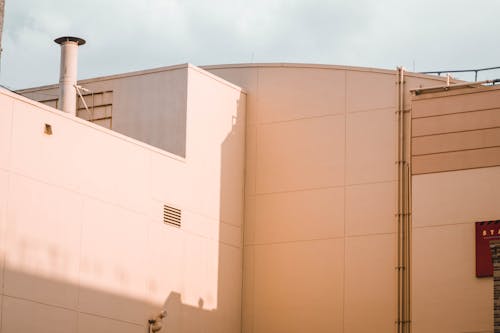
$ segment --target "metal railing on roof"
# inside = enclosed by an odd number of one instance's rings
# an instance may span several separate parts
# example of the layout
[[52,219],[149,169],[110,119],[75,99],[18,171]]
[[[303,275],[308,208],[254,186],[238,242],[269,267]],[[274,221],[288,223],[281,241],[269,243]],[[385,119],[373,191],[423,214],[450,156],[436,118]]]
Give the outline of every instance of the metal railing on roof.
[[434,86],[422,88],[411,89],[410,91],[415,93],[415,95],[419,95],[423,93],[442,91],[447,91],[457,89],[465,88],[469,88],[488,85],[495,85],[496,83],[500,83],[500,79],[496,79],[492,80],[488,80],[472,82],[468,82],[456,84],[451,84]]
[[474,72],[475,76],[475,80],[473,81],[477,82],[477,80],[478,72],[491,70],[500,69],[500,65],[495,67],[491,67],[474,69],[456,70],[445,70],[433,71],[419,72],[422,74],[437,74],[439,77],[441,74],[454,73],[461,73]]

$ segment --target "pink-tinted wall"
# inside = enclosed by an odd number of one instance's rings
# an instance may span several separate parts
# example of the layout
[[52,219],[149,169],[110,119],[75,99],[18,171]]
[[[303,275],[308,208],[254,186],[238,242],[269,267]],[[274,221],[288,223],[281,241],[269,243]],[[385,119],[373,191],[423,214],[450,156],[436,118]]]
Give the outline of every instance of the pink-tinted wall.
[[[243,332],[253,333],[296,332],[395,332],[397,291],[396,194],[397,184],[396,159],[397,137],[396,132],[397,76],[395,71],[352,67],[293,64],[209,66],[205,69],[244,88],[248,93],[246,147],[246,198],[243,313]],[[434,86],[444,82],[439,78],[407,73],[405,91],[408,107],[411,88]]]
[[[245,96],[241,89],[189,64],[186,68],[186,102],[185,115],[189,122],[186,129],[186,159],[177,156],[3,90],[0,94],[0,289],[1,332],[146,332],[147,321],[165,307],[169,315],[165,321],[166,331],[185,332],[234,332],[240,330],[242,255],[241,233],[243,218],[243,183]],[[163,204],[182,209],[182,228],[164,225],[163,218]],[[52,135],[43,134],[45,124],[51,124]]]
[[[161,181],[151,183],[156,207],[166,202],[188,208],[198,216],[198,222],[185,225],[189,232],[216,235],[216,229],[210,227],[210,217],[220,214],[219,237],[225,239],[219,247],[219,262],[210,260],[213,256],[198,256],[195,266],[188,266],[188,278],[181,269],[174,279],[158,284],[161,290],[180,290],[182,282],[190,285],[182,295],[186,307],[175,300],[169,329],[173,331],[203,331],[206,312],[198,310],[201,293],[203,306],[212,309],[209,318],[222,318],[214,324],[226,323],[237,331],[240,318],[237,312],[242,309],[242,332],[260,333],[313,331],[318,332],[394,332],[396,328],[396,261],[397,125],[397,76],[395,71],[352,67],[291,64],[241,65],[212,66],[204,68],[217,76],[195,75],[200,69],[188,67],[186,80],[188,88],[186,103],[186,156],[195,160],[203,169],[182,164],[172,164],[163,158],[151,157],[153,172]],[[199,284],[218,285],[229,291],[239,290],[241,274],[233,265],[220,265],[220,261],[237,262],[240,251],[230,245],[241,244],[241,224],[233,221],[245,209],[243,280],[243,300],[239,303],[232,292],[218,294],[218,311],[213,310],[213,294],[205,294]],[[151,91],[149,76],[163,77],[172,67],[85,81],[86,85],[108,90],[108,82],[127,82],[129,76],[137,76],[142,85],[135,98],[161,93],[156,89]],[[224,96],[213,83],[228,85],[216,77],[221,77],[244,88],[247,93],[238,100],[222,97],[205,112],[189,113],[191,109],[206,110],[205,101],[214,95]],[[406,111],[411,107],[409,90],[444,83],[444,79],[408,73],[405,79]],[[191,253],[211,253],[212,247],[190,240],[181,243],[178,237],[156,233],[157,244],[182,244],[184,251]],[[246,125],[239,114],[230,120],[210,116],[218,110],[240,108],[246,105]],[[210,275],[203,281],[202,268],[210,272],[216,264],[221,270],[217,284]],[[238,201],[234,195],[242,190],[238,182],[245,169],[245,200]],[[167,272],[173,267],[185,265],[185,261],[170,253],[174,265],[159,267]],[[227,135],[229,131],[246,136],[244,160],[239,136]],[[177,134],[167,132],[158,134],[170,140],[178,140]],[[192,197],[200,188],[208,195],[202,198]],[[225,176],[220,180],[209,177],[218,171]],[[132,127],[143,121],[150,119],[146,117],[128,124]],[[220,145],[220,151],[206,150],[211,145]],[[206,136],[215,127],[220,135]],[[137,103],[131,90],[130,104]],[[185,170],[189,177],[177,177]],[[131,113],[132,108],[116,112]],[[199,221],[208,216],[207,223]],[[153,255],[154,261],[163,260]],[[160,172],[172,169],[176,172]]]
[[414,97],[412,109],[412,140],[413,170],[412,185],[413,217],[412,291],[413,317],[413,332],[493,332],[493,278],[476,278],[475,222],[498,220],[500,216],[500,162],[498,148],[500,141],[499,123],[500,117],[500,90],[496,87],[479,86],[422,93]]
[[[87,119],[91,116],[99,118],[101,110],[92,108],[93,104],[105,104],[107,109],[105,115],[112,119],[105,121],[96,120],[96,123],[133,138],[170,152],[180,156],[185,156],[186,148],[186,116],[188,64],[167,67],[160,71],[150,70],[111,76],[79,81],[79,85],[95,93],[94,97],[106,92],[104,101],[94,100],[91,94],[85,97],[91,114],[84,109],[80,99],[78,99],[80,109],[77,116]],[[55,106],[58,93],[58,85],[44,87],[25,89],[18,92],[32,100],[43,101],[48,105]]]

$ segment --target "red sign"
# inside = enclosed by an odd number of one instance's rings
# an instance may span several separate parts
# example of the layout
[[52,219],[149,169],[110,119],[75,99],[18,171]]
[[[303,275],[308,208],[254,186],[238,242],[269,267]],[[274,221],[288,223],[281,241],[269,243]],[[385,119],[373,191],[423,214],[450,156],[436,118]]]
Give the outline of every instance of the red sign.
[[489,277],[493,276],[493,266],[489,244],[491,240],[500,240],[500,219],[495,221],[475,222],[476,232],[476,277]]

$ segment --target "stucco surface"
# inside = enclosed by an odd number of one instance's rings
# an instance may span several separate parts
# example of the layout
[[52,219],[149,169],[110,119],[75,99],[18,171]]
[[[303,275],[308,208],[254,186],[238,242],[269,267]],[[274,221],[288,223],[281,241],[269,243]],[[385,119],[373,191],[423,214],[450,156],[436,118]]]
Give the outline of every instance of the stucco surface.
[[[396,129],[397,81],[396,72],[335,66],[321,66],[293,64],[207,66],[207,70],[243,87],[248,93],[246,147],[243,320],[243,332],[261,333],[276,332],[365,332],[367,322],[374,332],[391,332],[396,330],[396,217]],[[439,79],[409,74],[405,94],[409,102],[409,87],[438,85]]]
[[[187,332],[203,328],[208,332],[234,332],[240,329],[241,307],[243,198],[245,95],[240,89],[196,67],[190,65],[183,68],[185,85],[177,88],[197,101],[186,100],[183,109],[184,118],[191,120],[185,131],[186,157],[183,158],[5,91],[0,92],[0,124],[2,131],[0,177],[0,248],[2,333],[26,331],[51,332],[145,332],[148,321],[164,307],[175,319],[166,324],[167,328]],[[182,227],[177,228],[163,224],[163,204],[171,205],[182,210]],[[52,125],[52,135],[43,134],[45,124]]]
[[[365,322],[376,332],[394,332],[396,328],[396,207],[396,129],[397,79],[395,71],[336,66],[289,64],[253,64],[249,65],[206,66],[212,76],[188,65],[81,81],[96,91],[113,87],[118,117],[122,117],[123,133],[147,142],[147,135],[134,135],[151,120],[148,115],[136,111],[151,101],[152,114],[159,112],[164,104],[181,105],[185,99],[185,108],[165,111],[185,116],[185,140],[181,131],[155,132],[154,136],[167,137],[175,148],[185,142],[185,160],[124,146],[118,150],[118,159],[135,156],[124,173],[111,173],[121,165],[103,167],[111,182],[99,183],[88,177],[73,181],[71,172],[53,165],[62,175],[56,179],[47,171],[45,176],[56,183],[66,182],[68,191],[80,186],[86,191],[97,187],[103,213],[109,208],[124,219],[131,243],[141,246],[146,238],[150,259],[163,264],[133,291],[135,295],[159,303],[162,295],[173,291],[166,302],[171,314],[166,328],[176,332],[195,332],[205,329],[216,332],[235,332],[241,330],[248,333],[301,332],[366,332]],[[79,326],[133,332],[144,319],[136,313],[146,313],[147,304],[137,303],[130,322],[101,321],[92,314],[83,315]],[[164,202],[181,207],[185,215],[183,231],[162,229],[160,212]],[[138,182],[145,181],[150,200],[128,198],[121,184],[127,174],[138,174]],[[444,80],[409,73],[405,90],[408,109],[410,88],[440,84]],[[166,92],[150,86],[152,82],[187,87],[186,99],[183,91]],[[24,162],[15,164],[36,175],[46,170],[23,165],[42,157],[23,156]],[[129,301],[110,296],[101,300],[103,304],[129,307]],[[113,251],[129,254],[133,264],[142,265],[124,244],[117,242]],[[142,230],[133,214],[147,216],[147,234]],[[102,279],[106,282],[122,277],[120,270]],[[121,316],[98,306],[99,315]],[[121,192],[116,199],[106,199],[115,187]],[[83,176],[87,172],[83,166],[67,165],[69,169],[78,167]],[[104,274],[90,263],[91,274]],[[220,78],[244,88],[245,94]],[[107,152],[116,148],[114,144],[104,145]],[[41,143],[39,148],[57,155]],[[90,182],[88,187],[80,185],[82,179]],[[107,155],[103,152],[98,158],[106,161]],[[23,92],[34,97],[36,90]],[[84,299],[94,298],[89,290]],[[104,238],[97,237],[99,244],[104,244]],[[169,72],[177,73],[168,81]],[[96,146],[99,138],[90,141]],[[83,230],[92,229],[92,222]]]
[[475,231],[474,222],[494,220],[500,216],[500,208],[498,204],[500,193],[497,185],[500,181],[500,167],[493,167],[413,176],[413,266],[413,319],[415,332],[426,332],[437,329],[441,332],[474,331],[489,331],[493,324],[493,282],[491,278],[475,278]]

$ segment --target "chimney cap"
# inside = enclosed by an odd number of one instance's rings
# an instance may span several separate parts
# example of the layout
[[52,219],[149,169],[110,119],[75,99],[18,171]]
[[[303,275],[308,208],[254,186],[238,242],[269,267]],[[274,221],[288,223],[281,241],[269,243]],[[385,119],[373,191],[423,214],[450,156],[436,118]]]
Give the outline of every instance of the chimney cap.
[[56,42],[58,44],[62,44],[65,42],[72,41],[70,42],[75,42],[79,45],[83,45],[87,42],[84,39],[76,37],[70,36],[63,36],[65,37],[60,37],[55,39],[54,42]]

